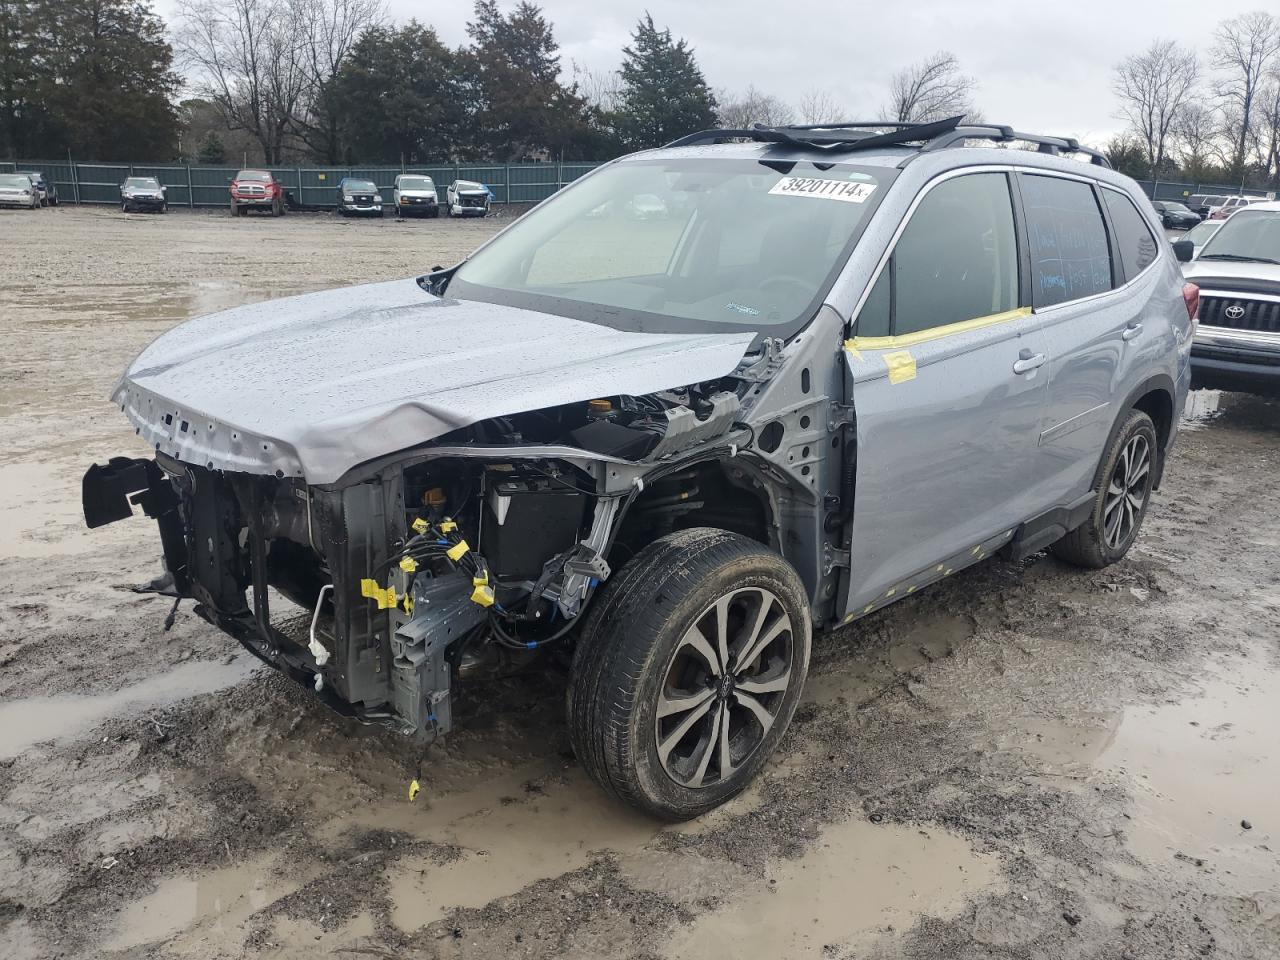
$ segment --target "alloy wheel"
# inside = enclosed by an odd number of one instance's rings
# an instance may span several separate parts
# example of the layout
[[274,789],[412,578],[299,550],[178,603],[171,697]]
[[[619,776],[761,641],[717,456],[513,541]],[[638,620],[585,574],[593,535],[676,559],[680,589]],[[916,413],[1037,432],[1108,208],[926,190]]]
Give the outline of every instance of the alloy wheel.
[[1103,528],[1105,543],[1113,550],[1117,550],[1130,539],[1137,527],[1146,503],[1151,479],[1151,448],[1146,436],[1140,433],[1132,436],[1123,449],[1110,478],[1103,510]]
[[755,587],[736,590],[720,598],[697,617],[679,641],[664,674],[655,712],[657,753],[664,771],[674,782],[692,789],[722,783],[750,758],[767,736],[782,706],[791,678],[794,652],[793,625],[779,598],[767,589]]

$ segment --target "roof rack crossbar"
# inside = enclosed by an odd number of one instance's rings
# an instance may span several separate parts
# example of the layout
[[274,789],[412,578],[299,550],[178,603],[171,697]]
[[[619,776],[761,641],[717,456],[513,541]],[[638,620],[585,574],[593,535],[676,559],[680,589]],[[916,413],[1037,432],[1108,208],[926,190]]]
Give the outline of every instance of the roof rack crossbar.
[[726,140],[750,140],[835,151],[863,150],[878,147],[920,143],[920,154],[963,145],[967,140],[988,140],[1000,143],[1016,141],[1036,144],[1038,152],[1046,154],[1077,153],[1087,155],[1093,164],[1110,168],[1110,163],[1102,153],[1080,145],[1077,139],[1022,133],[1007,125],[987,124],[963,125],[963,115],[925,123],[911,123],[896,121],[846,121],[817,124],[768,127],[758,124],[748,129],[707,129],[675,140],[665,145],[669,148],[713,143]]
[[1020,133],[1007,125],[960,125],[948,133],[932,139],[921,148],[921,153],[931,152],[963,144],[966,140],[983,139],[999,142],[1019,141],[1037,145],[1037,152],[1052,155],[1064,153],[1080,153],[1088,156],[1093,164],[1110,168],[1110,163],[1102,153],[1080,145],[1077,139]]
[[[873,147],[927,141],[957,127],[964,117],[958,116],[930,123],[907,124],[894,121],[769,127],[758,124],[749,129],[711,129],[698,132],[665,144],[667,148],[697,145],[732,139],[744,139],[826,149],[865,149]],[[861,134],[860,130],[892,128],[883,133]]]

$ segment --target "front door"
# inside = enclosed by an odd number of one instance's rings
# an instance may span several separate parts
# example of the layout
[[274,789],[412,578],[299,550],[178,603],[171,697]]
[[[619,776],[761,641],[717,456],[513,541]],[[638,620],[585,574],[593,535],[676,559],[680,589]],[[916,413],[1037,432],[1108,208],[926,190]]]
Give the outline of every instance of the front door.
[[937,180],[913,209],[858,316],[845,349],[857,426],[857,463],[846,614],[862,614],[984,555],[1034,510],[1029,491],[1047,392],[1047,349],[1038,318],[1032,315],[1008,174],[984,171]]

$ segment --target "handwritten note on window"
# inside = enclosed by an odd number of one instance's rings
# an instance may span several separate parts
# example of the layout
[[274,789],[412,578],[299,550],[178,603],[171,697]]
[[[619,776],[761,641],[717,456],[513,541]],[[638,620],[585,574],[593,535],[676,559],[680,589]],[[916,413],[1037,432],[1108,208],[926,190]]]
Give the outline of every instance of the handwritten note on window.
[[1110,289],[1112,285],[1111,263],[1104,224],[1091,188],[1084,182],[1029,174],[1021,179],[1028,228],[1034,302],[1038,306],[1045,306],[1090,296]]

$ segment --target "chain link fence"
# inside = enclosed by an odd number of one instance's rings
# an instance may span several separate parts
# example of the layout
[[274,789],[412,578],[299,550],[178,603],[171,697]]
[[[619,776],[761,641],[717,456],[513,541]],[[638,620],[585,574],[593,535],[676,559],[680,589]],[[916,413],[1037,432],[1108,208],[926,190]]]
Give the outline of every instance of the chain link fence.
[[1245,188],[1238,184],[1234,186],[1219,184],[1157,180],[1138,180],[1139,184],[1150,199],[1157,200],[1182,202],[1192,195],[1239,196],[1274,199],[1275,192],[1261,189]]
[[[495,203],[530,203],[539,202],[601,164],[597,162],[550,162],[544,163],[337,167],[307,166],[266,166],[253,169],[267,169],[282,183],[297,207],[320,209],[336,207],[338,183],[347,176],[373,180],[386,203],[391,204],[395,177],[403,173],[431,176],[441,194],[454,179],[482,182],[492,191]],[[0,161],[0,172],[39,171],[56,186],[60,202],[95,204],[119,204],[120,186],[129,176],[153,176],[165,187],[168,204],[175,207],[214,207],[229,204],[229,184],[242,167],[167,164],[58,162],[43,160]]]

